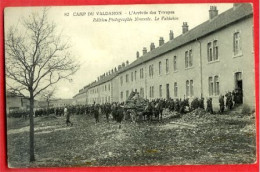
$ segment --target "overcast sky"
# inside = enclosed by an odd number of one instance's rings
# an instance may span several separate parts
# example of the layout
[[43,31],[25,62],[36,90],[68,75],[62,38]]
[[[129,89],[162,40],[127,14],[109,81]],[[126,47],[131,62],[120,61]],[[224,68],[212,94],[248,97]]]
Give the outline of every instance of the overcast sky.
[[[73,82],[61,82],[57,85],[56,98],[71,98],[84,86],[97,79],[98,76],[116,67],[127,60],[131,63],[136,59],[136,51],[142,52],[143,47],[147,47],[149,52],[150,43],[154,42],[157,48],[160,37],[164,37],[165,42],[169,41],[169,31],[173,30],[175,38],[181,34],[182,29],[181,27],[183,22],[188,22],[189,30],[209,19],[209,9],[211,5],[216,5],[219,12],[219,14],[232,7],[232,4],[165,4],[163,5],[142,5],[86,6],[60,7],[51,7],[49,10],[49,21],[53,20],[64,34],[70,37],[73,46],[72,51],[74,58],[80,61],[81,67],[79,71],[73,76]],[[100,12],[111,12],[113,11],[122,12],[121,16],[103,16],[105,18],[113,17],[114,18],[119,17],[123,18],[128,17],[151,17],[153,21],[112,22],[93,22],[93,18],[101,16],[87,16],[88,12]],[[32,8],[28,7],[20,8],[8,8],[5,12],[5,29],[17,23],[22,17],[26,17],[33,11],[42,9],[36,7]],[[128,15],[133,11],[148,11],[157,11],[156,15]],[[162,16],[175,17],[175,20],[164,20],[154,21],[155,16],[161,18]],[[174,14],[166,15],[159,14],[158,11],[174,11]],[[86,12],[86,16],[75,16],[76,12]],[[69,17],[63,14],[69,12]]]

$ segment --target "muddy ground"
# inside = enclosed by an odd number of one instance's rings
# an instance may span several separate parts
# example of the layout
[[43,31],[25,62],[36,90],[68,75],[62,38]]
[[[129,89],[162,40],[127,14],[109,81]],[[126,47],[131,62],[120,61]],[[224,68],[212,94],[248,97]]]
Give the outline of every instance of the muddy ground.
[[179,118],[174,118],[172,113],[166,111],[162,122],[157,121],[132,123],[129,121],[124,121],[120,130],[118,124],[113,121],[107,122],[102,115],[100,123],[95,124],[93,116],[87,115],[72,115],[71,120],[74,125],[70,127],[65,126],[65,117],[57,117],[52,115],[45,117],[39,117],[35,118],[35,149],[36,161],[33,163],[29,163],[29,120],[20,118],[7,118],[8,163],[10,167],[40,167],[105,166],[128,166],[151,165],[207,164],[235,164],[254,163],[256,159],[256,146],[255,121],[254,114],[247,115],[233,114],[212,114],[189,113],[184,115]]

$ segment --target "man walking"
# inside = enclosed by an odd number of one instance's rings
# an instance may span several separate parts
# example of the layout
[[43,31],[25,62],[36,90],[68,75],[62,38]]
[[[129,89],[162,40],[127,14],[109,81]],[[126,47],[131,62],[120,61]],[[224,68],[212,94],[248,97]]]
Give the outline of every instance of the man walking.
[[64,110],[64,114],[66,117],[66,123],[68,127],[70,123],[70,127],[71,126],[73,125],[70,120],[70,113],[69,113],[67,108],[65,106]]

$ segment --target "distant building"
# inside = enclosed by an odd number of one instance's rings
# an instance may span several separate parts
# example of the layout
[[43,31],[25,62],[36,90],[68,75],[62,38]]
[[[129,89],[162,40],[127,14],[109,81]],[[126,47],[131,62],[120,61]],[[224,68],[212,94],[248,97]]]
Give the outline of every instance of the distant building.
[[25,97],[22,95],[15,94],[10,92],[6,92],[6,111],[8,115],[11,112],[21,110],[29,110],[30,106],[30,102],[28,97]]
[[[30,102],[29,97],[25,97],[25,96],[9,92],[8,90],[6,93],[6,113],[9,114],[10,112],[17,111],[21,111],[19,110],[25,111],[29,111],[30,107]],[[38,102],[36,99],[34,102],[34,107],[35,109],[38,108]]]
[[159,46],[155,47],[154,43],[151,43],[149,53],[145,46],[141,57],[137,51],[136,60],[130,64],[123,64],[118,66],[117,71],[112,74],[99,77],[97,82],[90,84],[84,95],[87,99],[86,104],[91,104],[94,102],[101,104],[115,101],[124,102],[133,90],[139,92],[141,96],[150,100],[160,98],[164,99],[173,98],[189,98],[190,102],[196,97],[212,98],[214,107],[217,108],[219,105],[218,99],[220,95],[225,95],[228,91],[232,91],[236,89],[242,91],[243,99],[242,103],[255,107],[254,76],[254,65],[253,12],[251,4],[234,4],[233,8],[219,14],[216,6],[211,6],[209,10],[209,19],[205,22],[190,30],[187,22],[183,22],[182,29],[182,34],[175,38],[171,30],[169,34],[169,41],[166,43],[162,37],[158,41]]
[[49,106],[52,107],[62,107],[66,106],[73,105],[73,99],[56,99],[54,100],[50,100],[50,102]]

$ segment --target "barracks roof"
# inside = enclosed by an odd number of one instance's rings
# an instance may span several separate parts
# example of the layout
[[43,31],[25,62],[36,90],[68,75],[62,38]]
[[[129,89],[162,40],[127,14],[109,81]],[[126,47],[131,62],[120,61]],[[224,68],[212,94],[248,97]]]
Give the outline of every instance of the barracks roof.
[[[132,68],[144,63],[157,57],[168,52],[186,44],[212,33],[233,23],[251,15],[253,13],[251,4],[241,4],[241,5],[231,8],[228,10],[218,15],[212,19],[208,20],[183,34],[163,44],[162,46],[158,47],[142,56],[137,59],[133,62],[122,69],[110,75],[106,76],[98,81],[93,83],[89,84],[87,88],[92,88],[99,85],[111,80],[112,79],[120,73],[122,73]],[[81,94],[80,92],[76,95]]]
[[117,76],[118,72],[115,72],[111,74],[106,76],[98,81],[96,82],[92,82],[94,83],[90,84],[89,88],[92,88],[98,85],[100,85],[111,80],[116,76]]
[[241,5],[234,8],[232,8],[218,15],[214,18],[203,23],[183,34],[166,43],[159,47],[158,47],[151,51],[140,57],[130,64],[118,72],[122,73],[128,70],[141,64],[157,57],[168,52],[186,44],[204,36],[205,36],[222,28],[246,17],[251,15],[252,13],[252,8],[251,4],[241,4]]

